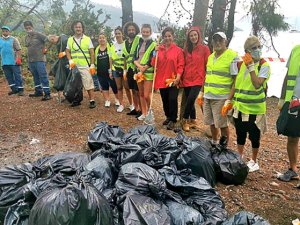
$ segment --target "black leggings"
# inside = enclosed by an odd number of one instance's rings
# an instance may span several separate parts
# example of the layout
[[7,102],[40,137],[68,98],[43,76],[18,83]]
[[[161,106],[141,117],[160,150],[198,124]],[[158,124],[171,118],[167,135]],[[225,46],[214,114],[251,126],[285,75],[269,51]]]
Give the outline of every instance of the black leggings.
[[240,111],[238,117],[239,118],[234,118],[235,128],[236,128],[237,142],[238,145],[245,145],[246,139],[247,137],[247,133],[249,133],[249,138],[251,142],[252,146],[252,148],[259,148],[260,146],[260,139],[261,135],[260,131],[255,123],[256,117],[256,115],[249,115],[249,121],[247,121],[243,122],[242,119]]
[[201,89],[201,85],[197,86],[185,87],[184,90],[186,98],[186,102],[185,109],[183,116],[184,119],[196,119],[195,101]]
[[175,122],[177,121],[178,107],[178,97],[179,89],[176,87],[171,87],[169,88],[161,88],[160,90],[161,100],[162,98],[164,112],[166,117],[170,119],[171,121]]

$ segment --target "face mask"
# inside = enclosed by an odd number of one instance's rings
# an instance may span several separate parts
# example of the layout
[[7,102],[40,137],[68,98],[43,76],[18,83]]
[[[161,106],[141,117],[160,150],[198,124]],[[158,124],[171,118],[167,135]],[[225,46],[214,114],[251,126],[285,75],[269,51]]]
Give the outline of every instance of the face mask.
[[256,59],[260,59],[262,54],[262,53],[260,49],[256,49],[257,50],[253,50],[251,53],[252,58]]

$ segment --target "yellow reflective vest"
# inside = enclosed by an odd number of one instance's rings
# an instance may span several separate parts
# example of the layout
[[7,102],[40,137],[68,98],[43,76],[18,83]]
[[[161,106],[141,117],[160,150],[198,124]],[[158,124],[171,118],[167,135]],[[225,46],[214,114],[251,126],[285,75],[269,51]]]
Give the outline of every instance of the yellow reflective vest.
[[291,101],[294,92],[294,88],[296,84],[296,80],[298,75],[299,75],[300,69],[300,45],[296,45],[292,50],[292,52],[290,58],[290,59],[287,76],[287,83],[285,97],[285,101]]
[[[270,65],[265,61],[261,66],[261,68],[265,67],[269,67],[268,77],[260,88],[256,89],[252,83],[251,76],[246,67],[245,63],[242,63],[238,74],[236,78],[235,85],[235,90],[233,99],[234,103],[234,107],[239,111],[245,114],[261,115],[266,113],[266,85],[271,73],[270,69]],[[259,63],[255,63],[255,72],[258,77],[259,71]]]
[[[124,59],[123,55],[119,56],[116,52],[115,50],[115,46],[113,44],[110,49],[111,53],[112,63],[112,70],[115,70],[115,67],[124,69]],[[123,42],[123,50],[124,48],[125,42],[124,44]]]
[[[154,49],[156,45],[156,44],[153,40],[152,42],[148,47],[141,60],[140,59],[140,63],[142,66],[146,65],[150,58],[151,53]],[[152,66],[150,67],[146,70],[145,70],[143,74],[146,75],[153,75],[154,71],[154,69]]]
[[[90,63],[90,57],[89,48],[91,40],[89,36],[83,35],[83,36],[79,44],[80,46],[80,48],[79,49],[78,45],[74,42],[73,36],[68,38],[68,45],[70,49],[71,53],[71,57],[76,64],[80,66],[88,66]],[[85,57],[80,49],[81,48],[82,49],[86,57],[85,59]],[[88,63],[87,61],[88,60]]]
[[206,76],[204,86],[204,93],[211,93],[215,95],[222,95],[229,94],[232,86],[233,81],[233,77],[230,73],[230,66],[233,60],[237,55],[237,53],[232,50],[228,49],[217,58],[215,62],[214,61],[215,56],[215,52],[214,52],[209,56],[206,69]]
[[133,42],[131,46],[130,52],[128,52],[126,48],[126,44],[124,44],[123,51],[123,53],[125,57],[127,70],[130,68],[134,69],[135,67],[133,61],[134,52],[137,47],[137,46],[139,43],[139,41],[140,37],[136,36],[133,41]]
[[[95,50],[95,65],[97,65],[97,60],[98,62],[97,57],[99,51],[100,45],[98,45]],[[107,49],[107,53],[110,57],[111,51],[111,47],[109,43],[108,42],[106,47]]]

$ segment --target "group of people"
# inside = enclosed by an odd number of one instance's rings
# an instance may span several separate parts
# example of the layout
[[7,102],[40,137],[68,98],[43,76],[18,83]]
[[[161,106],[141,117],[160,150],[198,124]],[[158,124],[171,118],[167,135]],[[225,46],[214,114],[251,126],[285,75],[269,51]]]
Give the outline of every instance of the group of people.
[[[162,31],[162,41],[155,41],[151,39],[152,31],[150,24],[141,25],[141,30],[135,22],[129,22],[122,27],[118,27],[114,30],[115,42],[110,45],[104,33],[99,34],[98,45],[95,50],[91,38],[84,34],[84,24],[80,21],[75,21],[71,27],[74,35],[67,39],[66,48],[59,52],[59,58],[65,59],[71,71],[76,65],[80,72],[83,85],[89,96],[89,108],[96,108],[96,103],[94,97],[94,83],[99,81],[105,102],[105,107],[110,107],[109,89],[113,91],[118,113],[124,112],[125,106],[122,92],[124,88],[129,104],[130,111],[126,115],[134,115],[139,120],[143,122],[149,113],[153,89],[159,90],[162,102],[165,119],[162,123],[168,130],[173,130],[178,119],[178,101],[179,87],[184,89],[184,108],[181,122],[183,130],[187,132],[191,129],[197,127],[195,101],[199,104],[204,116],[204,123],[210,127],[212,138],[212,145],[220,144],[225,147],[229,141],[230,133],[228,126],[229,121],[233,123],[236,131],[238,152],[243,156],[245,142],[248,134],[252,145],[252,158],[247,163],[250,173],[259,170],[259,166],[257,158],[260,145],[261,136],[266,130],[266,101],[267,85],[271,72],[270,65],[262,57],[262,44],[256,36],[249,36],[244,43],[245,54],[241,60],[236,51],[227,48],[228,44],[225,32],[216,32],[212,37],[213,52],[203,43],[200,27],[192,27],[187,31],[185,44],[183,49],[176,45],[174,41],[174,30],[169,26]],[[293,130],[284,133],[288,138],[287,149],[291,168],[277,178],[283,181],[289,181],[293,179],[299,179],[297,172],[298,146],[300,131],[300,121],[297,117],[300,109],[299,99],[300,95],[300,47],[296,46],[292,51],[288,64],[288,70],[282,92],[282,99],[279,103],[279,109],[285,104],[287,109],[284,113],[296,116],[292,123]],[[54,35],[46,36],[34,31],[31,21],[26,21],[23,26],[27,32],[25,44],[28,49],[28,61],[30,70],[34,76],[35,92],[30,97],[43,96],[42,100],[51,100],[48,77],[45,67],[45,45],[47,41],[54,44],[59,41],[59,37]],[[2,62],[2,66],[11,90],[8,94],[24,95],[20,66],[21,62],[21,48],[18,40],[10,35],[10,30],[9,26],[3,26],[0,47]],[[76,107],[81,103],[74,101],[71,106]]]

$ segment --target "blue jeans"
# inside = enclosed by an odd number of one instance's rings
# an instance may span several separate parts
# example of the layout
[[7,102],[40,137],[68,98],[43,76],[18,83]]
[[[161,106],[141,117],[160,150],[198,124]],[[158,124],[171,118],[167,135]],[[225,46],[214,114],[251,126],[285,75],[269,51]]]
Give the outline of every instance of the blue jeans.
[[32,74],[33,74],[35,89],[35,93],[41,94],[44,90],[45,95],[49,95],[50,93],[50,88],[49,84],[48,75],[46,71],[46,63],[42,61],[37,61],[39,62],[29,62],[29,68]]
[[10,87],[13,92],[16,92],[23,91],[23,82],[21,72],[21,66],[15,65],[3,65],[2,67],[6,78]]

